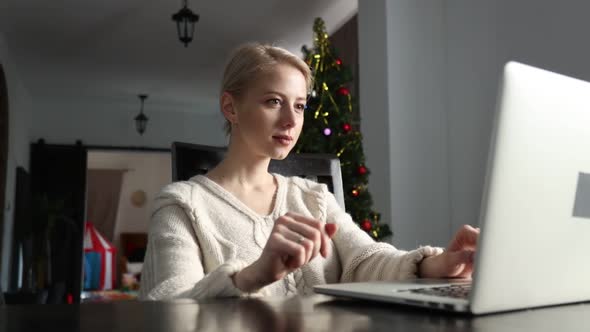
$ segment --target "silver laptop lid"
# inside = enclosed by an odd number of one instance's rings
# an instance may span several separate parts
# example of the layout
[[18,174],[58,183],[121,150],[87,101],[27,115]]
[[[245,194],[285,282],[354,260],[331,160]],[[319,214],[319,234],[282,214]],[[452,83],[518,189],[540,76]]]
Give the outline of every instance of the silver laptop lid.
[[590,83],[513,62],[506,65],[499,97],[481,211],[482,234],[476,260],[475,283],[471,299],[471,310],[475,313],[489,312],[590,300]]

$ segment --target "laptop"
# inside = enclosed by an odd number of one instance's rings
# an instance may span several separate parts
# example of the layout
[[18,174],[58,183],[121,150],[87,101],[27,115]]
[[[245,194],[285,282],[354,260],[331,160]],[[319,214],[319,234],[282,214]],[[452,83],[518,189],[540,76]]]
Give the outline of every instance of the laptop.
[[420,279],[396,282],[367,282],[320,285],[313,287],[316,293],[397,303],[474,314],[481,314],[586,301],[590,300],[590,83],[515,62],[509,62],[504,69],[494,123],[479,221],[481,232],[475,259],[474,272],[471,280],[436,280]]

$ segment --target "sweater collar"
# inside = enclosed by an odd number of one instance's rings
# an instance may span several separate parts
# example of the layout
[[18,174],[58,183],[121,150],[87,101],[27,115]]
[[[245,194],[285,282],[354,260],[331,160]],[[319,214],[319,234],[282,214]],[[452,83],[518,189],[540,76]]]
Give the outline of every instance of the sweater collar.
[[233,194],[218,184],[214,181],[203,175],[197,175],[190,179],[190,180],[200,184],[212,193],[227,202],[231,206],[240,212],[248,216],[255,221],[266,218],[270,218],[273,220],[279,217],[284,202],[285,192],[285,178],[279,174],[271,173],[277,182],[277,188],[275,194],[272,211],[267,215],[262,215],[253,210],[240,200]]

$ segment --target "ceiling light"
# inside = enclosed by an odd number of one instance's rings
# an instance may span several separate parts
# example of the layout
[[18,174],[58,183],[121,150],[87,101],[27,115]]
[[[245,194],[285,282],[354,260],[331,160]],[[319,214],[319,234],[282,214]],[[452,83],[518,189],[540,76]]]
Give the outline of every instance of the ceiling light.
[[199,15],[195,14],[188,8],[187,4],[187,0],[183,0],[183,7],[176,13],[172,15],[172,20],[176,22],[177,28],[177,32],[179,40],[183,43],[186,48],[192,40],[194,35],[194,24],[199,20]]
[[144,94],[141,94],[137,96],[140,98],[141,102],[140,113],[135,117],[135,121],[137,132],[141,135],[145,132],[147,124],[149,118],[143,114],[144,101],[148,96]]

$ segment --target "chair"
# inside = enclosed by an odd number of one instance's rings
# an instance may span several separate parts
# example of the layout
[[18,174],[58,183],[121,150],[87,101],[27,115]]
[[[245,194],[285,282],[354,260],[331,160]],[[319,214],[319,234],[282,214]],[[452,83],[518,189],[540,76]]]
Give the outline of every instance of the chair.
[[[335,195],[337,201],[342,208],[345,209],[342,179],[339,159],[336,156],[328,154],[302,154],[291,153],[288,157],[283,160],[271,160],[269,167],[270,172],[277,173],[286,176],[298,176],[310,179],[327,185],[329,190]],[[172,177],[173,181],[178,181],[187,180],[195,175],[204,174],[222,160],[226,152],[226,147],[217,147],[180,142],[172,142]]]

